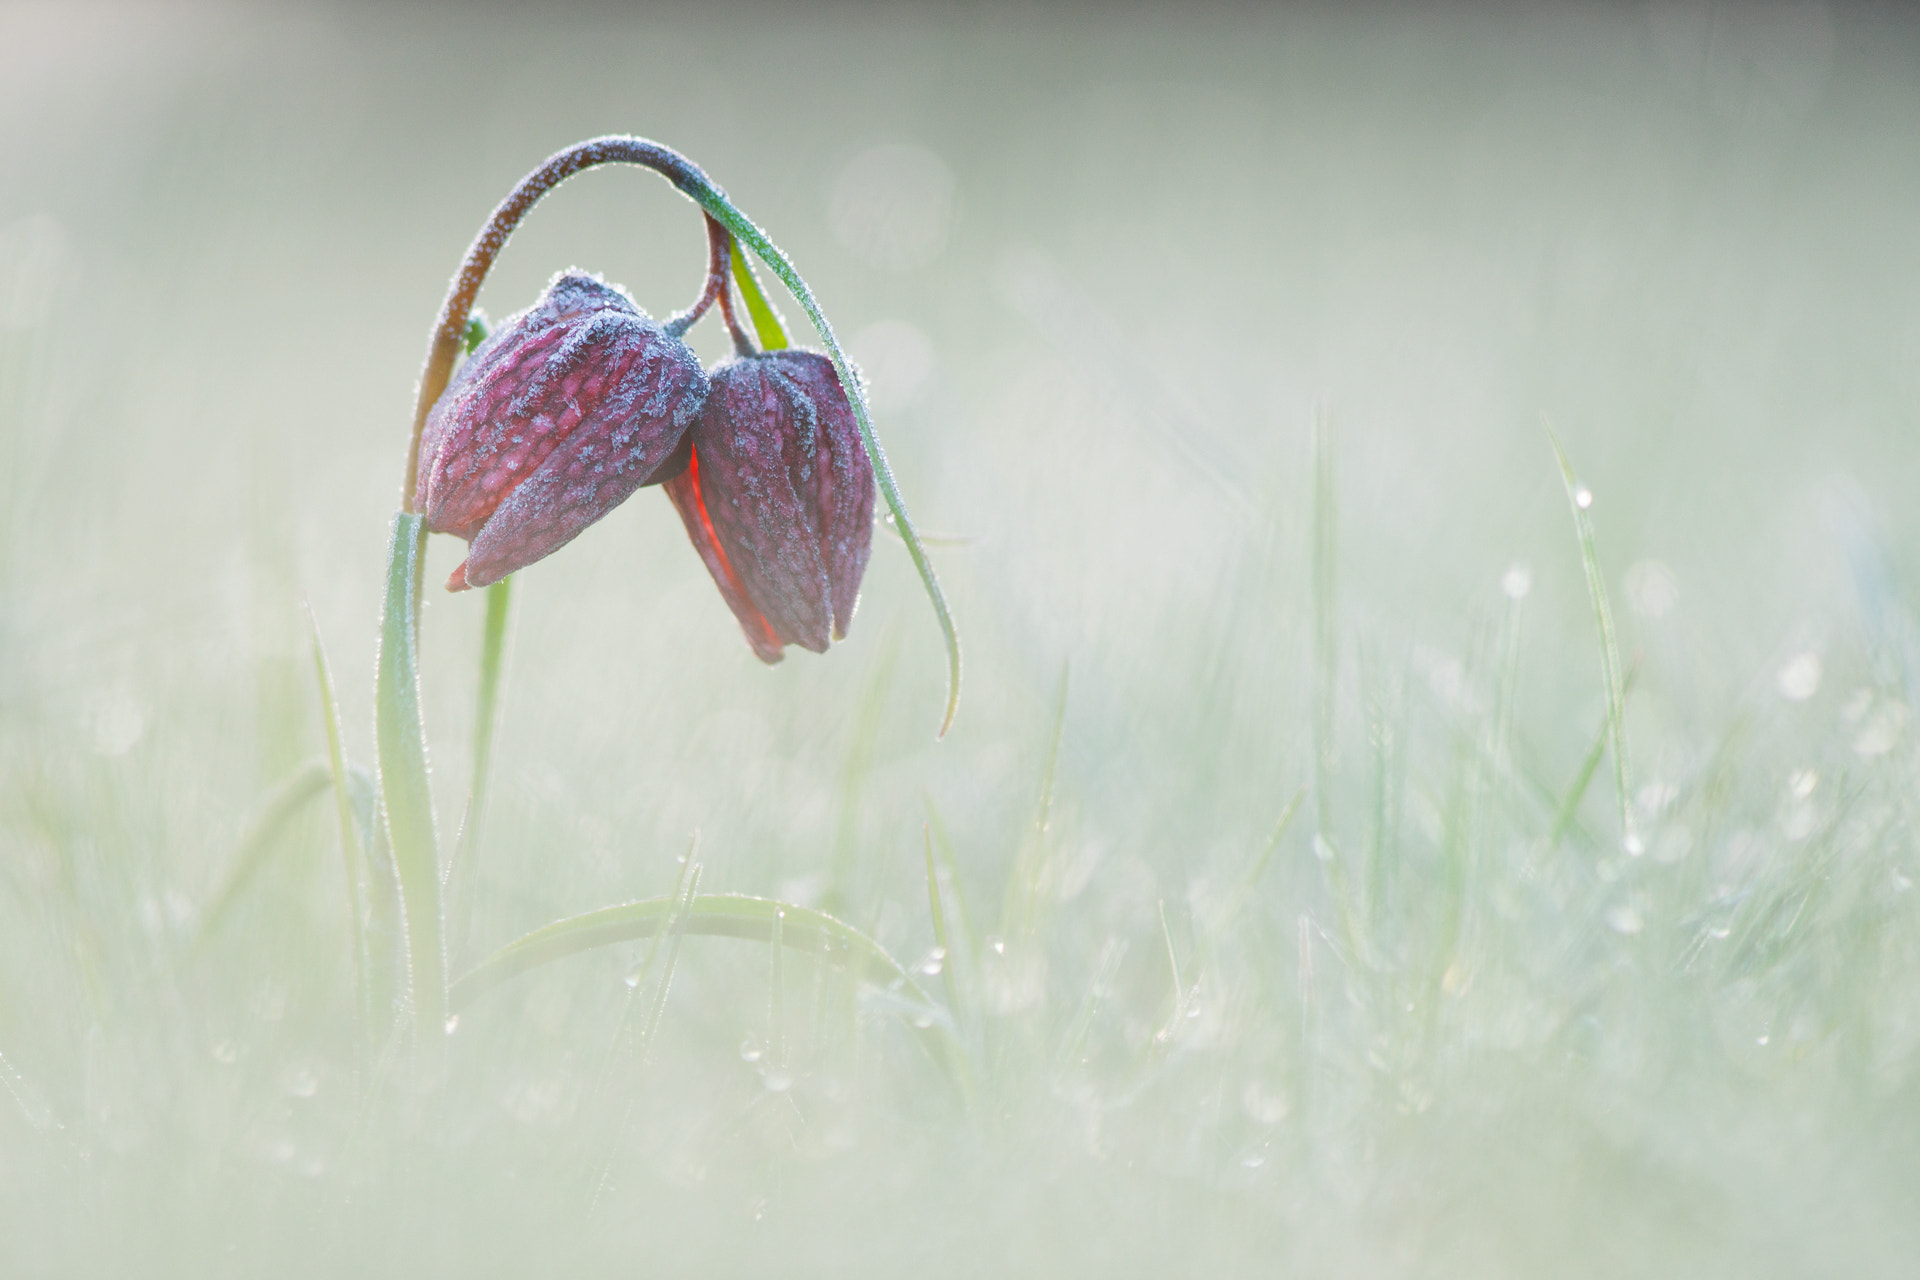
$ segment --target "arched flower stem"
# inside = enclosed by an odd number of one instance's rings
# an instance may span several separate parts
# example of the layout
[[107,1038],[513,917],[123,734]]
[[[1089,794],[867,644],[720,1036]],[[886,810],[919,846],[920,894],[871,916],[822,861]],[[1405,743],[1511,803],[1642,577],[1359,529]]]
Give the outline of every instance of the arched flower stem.
[[670,319],[664,327],[669,334],[679,338],[698,321],[717,300],[736,352],[743,355],[752,354],[754,348],[735,316],[729,284],[729,274],[734,245],[732,234],[710,215],[705,215],[709,241],[709,263],[702,294],[688,310]]

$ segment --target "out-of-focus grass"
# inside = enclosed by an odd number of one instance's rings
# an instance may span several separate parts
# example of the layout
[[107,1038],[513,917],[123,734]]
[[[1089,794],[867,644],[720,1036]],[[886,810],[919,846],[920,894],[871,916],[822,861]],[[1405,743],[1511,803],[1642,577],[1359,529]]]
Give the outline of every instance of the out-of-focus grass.
[[[1914,841],[1914,425],[1920,345],[1914,26],[1894,10],[1616,11],[1049,17],[654,15],[487,22],[326,11],[41,9],[0,8],[0,1265],[10,1274],[546,1273],[566,1267],[779,1274],[1906,1275],[1920,1242],[1920,863]],[[493,785],[449,901],[454,975],[536,928],[616,903],[666,898],[717,894],[827,907],[902,963],[926,996],[802,947],[804,913],[764,923],[777,942],[709,935],[696,907],[659,907],[668,927],[525,971],[462,1006],[438,1089],[423,1095],[390,1036],[401,923],[369,802],[374,638],[411,381],[446,274],[494,198],[554,146],[613,129],[650,133],[692,154],[791,251],[871,374],[893,463],[920,520],[967,540],[935,550],[969,646],[967,700],[947,742],[930,742],[943,662],[906,556],[881,536],[851,639],[826,657],[755,663],[668,509],[648,493],[518,580],[496,732],[474,724],[488,605],[432,591],[423,633],[434,808],[451,846],[483,745]],[[517,235],[483,301],[504,316],[562,265],[604,270],[659,315],[691,298],[702,260],[698,218],[654,183],[609,173],[570,184]],[[342,825],[304,600],[327,644],[347,768]],[[1605,677],[1582,559],[1617,607],[1618,674]],[[1543,413],[1594,497],[1571,522]],[[360,960],[341,850],[367,873]],[[1634,766],[1619,796],[1615,727]],[[429,583],[458,556],[435,540]]]

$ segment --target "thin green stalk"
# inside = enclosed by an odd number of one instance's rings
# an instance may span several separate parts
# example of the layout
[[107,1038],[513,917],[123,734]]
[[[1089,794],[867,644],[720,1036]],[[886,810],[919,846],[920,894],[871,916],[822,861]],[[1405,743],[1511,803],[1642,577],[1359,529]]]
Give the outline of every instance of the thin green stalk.
[[356,1007],[363,1048],[371,1025],[368,972],[370,966],[361,885],[361,857],[340,725],[338,704],[334,694],[329,665],[317,623],[309,607],[308,611],[316,678],[318,683],[328,747],[328,761],[349,907]]
[[500,692],[505,670],[513,579],[512,575],[486,587],[486,605],[476,696],[472,764],[465,815],[447,872],[447,913],[449,924],[449,946],[457,955],[463,952],[477,873],[476,861],[490,778],[492,749],[498,725]]
[[1591,491],[1578,482],[1572,467],[1549,423],[1547,433],[1559,467],[1575,524],[1590,601],[1600,639],[1604,684],[1622,838],[1629,852],[1638,852],[1639,837],[1633,826],[1630,806],[1629,771],[1624,715],[1625,686],[1615,628],[1603,577],[1598,564],[1593,527],[1589,512],[1592,501]]
[[195,945],[204,945],[220,928],[245,889],[250,885],[288,825],[328,787],[327,763],[317,759],[305,762],[275,786],[261,802],[241,834],[232,869],[206,913]]
[[418,634],[420,598],[427,530],[422,516],[404,511],[394,519],[377,672],[376,731],[379,778],[386,831],[400,886],[408,965],[410,1003],[421,1048],[440,1043],[447,1010],[446,969],[437,845],[430,792],[420,692]]

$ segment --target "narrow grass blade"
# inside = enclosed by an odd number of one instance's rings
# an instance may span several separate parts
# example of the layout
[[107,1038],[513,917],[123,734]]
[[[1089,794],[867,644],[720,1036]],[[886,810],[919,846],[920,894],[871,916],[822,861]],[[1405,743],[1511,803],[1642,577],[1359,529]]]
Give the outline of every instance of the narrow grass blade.
[[379,783],[386,829],[401,893],[408,962],[410,1003],[421,1045],[439,1043],[447,1009],[440,880],[420,696],[418,628],[426,533],[424,516],[406,511],[395,516],[389,558],[376,683],[376,733]]
[[939,873],[945,876],[946,896],[951,901],[960,938],[965,942],[969,957],[977,957],[980,939],[959,880],[951,840],[937,807],[929,795],[924,797]]
[[513,579],[511,575],[488,587],[476,701],[472,769],[463,851],[469,854],[475,846],[489,781],[492,750],[498,722],[499,698],[506,656]]
[[1249,867],[1233,891],[1212,930],[1215,934],[1223,931],[1232,923],[1252,895],[1291,826],[1308,792],[1308,787],[1303,784],[1287,802],[1277,820],[1274,830],[1260,853]]
[[1604,681],[1619,814],[1623,841],[1630,852],[1637,852],[1639,836],[1633,828],[1630,805],[1629,772],[1624,715],[1625,684],[1611,609],[1596,554],[1594,533],[1589,511],[1592,501],[1591,491],[1579,483],[1567,457],[1549,423],[1547,432],[1565,487],[1577,533],[1588,590],[1601,645]]
[[939,735],[945,737],[957,710],[961,679],[961,657],[958,637],[947,601],[906,508],[874,427],[864,388],[807,283],[784,253],[718,189],[703,177],[688,176],[680,188],[733,233],[739,244],[749,248],[771,268],[813,323],[841,381],[874,470],[876,483],[928,594],[947,649],[949,691]]
[[[772,941],[777,915],[782,945],[798,952],[821,956],[899,994],[901,1009],[918,1015],[908,1020],[918,1038],[964,1090],[964,1060],[951,1025],[904,967],[871,938],[827,913],[788,903],[736,893],[694,896],[686,905],[683,930],[688,934]],[[513,940],[452,985],[451,1005],[459,1010],[507,980],[541,966],[603,946],[655,936],[673,924],[678,898],[661,897],[613,906],[557,921]],[[930,1025],[918,1025],[923,1016]]]
[[977,1025],[972,1009],[963,1003],[957,973],[960,961],[954,939],[949,932],[934,856],[932,832],[930,823],[923,831],[925,851],[925,869],[931,922],[940,964],[943,983],[949,1006],[963,1032]]
[[486,606],[477,684],[470,781],[465,812],[452,858],[447,862],[444,913],[447,923],[447,948],[455,955],[463,954],[477,872],[476,862],[490,779],[492,750],[498,724],[499,700],[507,652],[513,576],[509,576],[486,588]]
[[205,915],[197,941],[203,946],[224,923],[236,903],[253,881],[289,824],[315,799],[327,789],[330,775],[326,761],[316,759],[307,761],[285,778],[262,800],[243,831],[230,872]]
[[370,1025],[367,976],[369,964],[361,882],[362,855],[358,840],[347,764],[345,759],[338,706],[333,687],[329,664],[316,619],[309,607],[308,612],[313,658],[328,748],[328,772],[331,783],[348,905],[354,970],[355,1004],[363,1041]]
[[[684,878],[684,891],[672,901],[672,908],[661,934],[665,941],[664,956],[651,1003],[645,1020],[642,1025],[636,1051],[642,1064],[649,1060],[652,1046],[662,1020],[681,946],[690,916],[691,904],[695,901],[702,870],[700,865],[690,859]],[[778,932],[781,912],[775,911],[774,932]]]
[[861,787],[871,766],[900,649],[898,628],[887,629],[857,708],[853,716],[840,797],[840,814],[823,906],[830,913],[846,918],[862,918],[861,909],[868,905],[866,899],[879,899],[887,880],[884,868],[873,867],[868,859],[870,878],[864,887],[855,883],[861,865],[858,824]]
[[[1556,809],[1547,842],[1548,851],[1556,849],[1577,821],[1578,810],[1612,739],[1613,721],[1610,711],[1603,719],[1591,745],[1565,795]],[[1623,681],[1622,696],[1631,691],[1637,677],[1637,668],[1627,670]]]
[[771,1067],[778,1069],[786,1066],[783,963],[785,914],[783,910],[775,910],[769,943],[770,956],[767,1061]]
[[1324,409],[1316,411],[1313,436],[1312,559],[1311,575],[1312,589],[1314,690],[1314,795],[1316,807],[1315,847],[1337,915],[1345,949],[1356,961],[1366,954],[1340,842],[1336,834],[1332,790],[1338,686],[1338,663],[1336,606],[1337,530],[1336,490],[1330,427]]
[[790,344],[787,332],[777,310],[763,293],[750,262],[745,256],[737,240],[732,244],[731,259],[732,276],[754,324],[757,338],[763,348],[770,351],[787,348]]
[[1003,896],[1001,932],[1006,937],[1026,938],[1038,931],[1048,850],[1047,834],[1050,826],[1060,748],[1063,738],[1070,677],[1070,663],[1062,666],[1049,735],[1049,744],[1041,782],[1034,825],[1010,868]]
[[1331,442],[1324,412],[1316,413],[1312,440],[1313,474],[1311,574],[1313,627],[1315,794],[1317,827],[1324,838],[1332,840],[1331,788],[1336,692],[1336,646],[1335,587],[1337,518]]

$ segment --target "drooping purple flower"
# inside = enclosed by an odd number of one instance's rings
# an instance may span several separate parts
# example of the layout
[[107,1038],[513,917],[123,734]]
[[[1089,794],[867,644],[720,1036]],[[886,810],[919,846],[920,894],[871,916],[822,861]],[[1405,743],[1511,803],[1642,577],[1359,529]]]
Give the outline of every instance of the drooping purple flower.
[[779,662],[788,643],[821,652],[846,633],[870,550],[875,491],[873,473],[847,398],[830,360],[817,352],[786,349],[735,359],[712,372],[707,400],[689,432],[691,447],[687,469],[664,484],[694,544],[756,653],[765,663]]
[[485,586],[555,551],[647,483],[665,480],[672,469],[654,476],[677,449],[707,397],[707,380],[690,348],[639,309],[623,292],[592,276],[570,271],[556,276],[537,305],[511,318],[464,363],[433,408],[424,427],[415,501],[430,529],[468,539],[470,554],[447,581],[448,590]]

